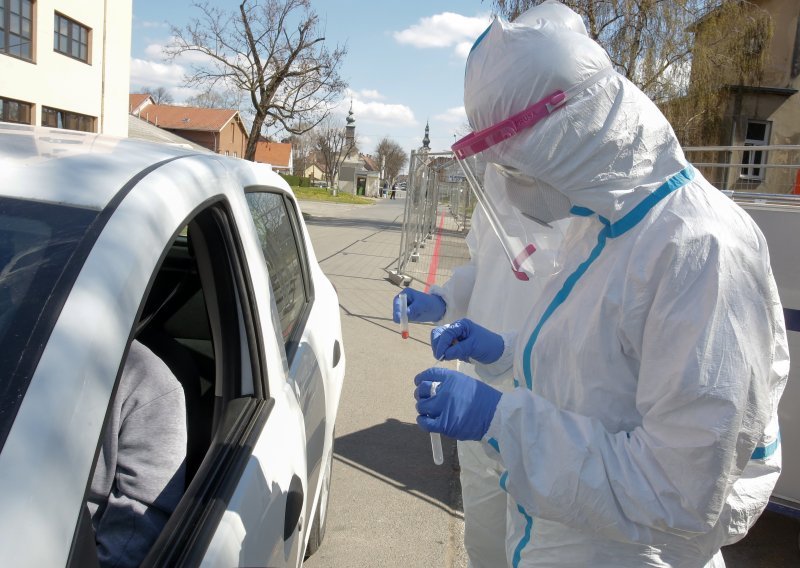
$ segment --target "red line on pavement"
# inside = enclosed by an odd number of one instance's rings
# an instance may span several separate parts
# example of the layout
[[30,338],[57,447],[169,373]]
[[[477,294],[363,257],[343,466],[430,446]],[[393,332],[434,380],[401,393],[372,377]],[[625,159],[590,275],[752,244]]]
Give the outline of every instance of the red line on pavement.
[[428,292],[435,280],[439,261],[439,253],[442,235],[442,230],[445,214],[445,212],[442,212],[437,229],[437,235],[432,258],[427,279],[425,286],[424,292]]

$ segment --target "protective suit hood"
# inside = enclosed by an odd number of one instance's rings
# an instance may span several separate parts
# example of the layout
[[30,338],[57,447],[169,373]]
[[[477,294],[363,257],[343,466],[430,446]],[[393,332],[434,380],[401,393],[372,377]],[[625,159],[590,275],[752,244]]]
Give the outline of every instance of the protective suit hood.
[[[664,179],[685,168],[686,162],[672,128],[657,107],[636,87],[622,76],[612,72],[599,80],[535,126],[486,150],[486,159],[515,168],[529,176],[564,193],[573,204],[587,208],[613,221],[623,215],[659,186]],[[474,46],[467,60],[465,78],[465,107],[472,129],[481,130],[523,110],[557,90],[565,91],[612,65],[604,50],[586,34],[580,16],[559,2],[547,2],[529,10],[511,23],[496,18]]]

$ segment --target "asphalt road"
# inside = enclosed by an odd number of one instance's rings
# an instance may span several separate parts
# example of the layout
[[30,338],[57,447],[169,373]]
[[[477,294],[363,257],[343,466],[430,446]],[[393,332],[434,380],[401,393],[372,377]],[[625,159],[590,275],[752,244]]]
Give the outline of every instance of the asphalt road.
[[385,270],[398,255],[404,203],[402,191],[396,200],[383,199],[371,206],[341,205],[305,201],[301,203],[318,261],[338,291],[341,308],[346,362],[346,377],[336,425],[336,441],[327,532],[321,549],[304,564],[308,567],[466,567],[463,545],[463,518],[459,502],[460,493],[453,444],[445,443],[445,464],[440,466],[433,465],[429,438],[415,423],[413,384],[415,374],[434,363],[428,344],[430,326],[411,323],[411,339],[401,340],[397,325],[391,321],[391,302],[399,288],[388,281]]
[[[327,534],[320,550],[304,564],[309,568],[406,567],[464,567],[463,526],[455,448],[445,440],[445,465],[432,464],[429,439],[414,423],[413,376],[433,363],[428,345],[429,325],[411,324],[411,340],[401,341],[396,324],[391,321],[391,299],[400,290],[388,281],[385,269],[392,267],[398,254],[405,193],[399,191],[397,200],[380,200],[373,206],[340,205],[306,201],[301,202],[318,260],[338,291],[341,308],[347,370],[337,423],[337,432]],[[799,542],[800,522],[767,511],[743,541],[722,550],[728,568],[776,568],[800,566]]]

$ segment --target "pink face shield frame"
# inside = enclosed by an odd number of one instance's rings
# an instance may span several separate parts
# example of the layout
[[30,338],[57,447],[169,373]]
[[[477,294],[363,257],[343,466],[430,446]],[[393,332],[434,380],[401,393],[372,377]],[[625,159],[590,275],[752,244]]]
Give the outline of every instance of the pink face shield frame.
[[451,148],[457,159],[461,160],[475,155],[532,127],[561,107],[570,99],[587,88],[612,71],[612,67],[606,67],[566,91],[558,90],[538,101],[521,111],[497,123],[482,130],[470,133],[453,144]]
[[500,240],[511,264],[512,271],[517,279],[524,281],[530,279],[523,268],[537,250],[535,245],[530,243],[514,246],[503,227],[499,217],[476,174],[468,164],[467,159],[534,126],[558,109],[563,107],[567,101],[582,92],[602,78],[613,73],[613,67],[605,67],[566,91],[558,90],[517,113],[485,129],[471,133],[454,143],[451,148],[468,182],[486,214],[490,225]]
[[471,133],[454,143],[451,148],[458,159],[462,160],[475,155],[493,146],[518,134],[522,131],[532,127],[565,103],[567,99],[566,92],[559,90],[537,102],[518,113],[496,124],[482,130]]

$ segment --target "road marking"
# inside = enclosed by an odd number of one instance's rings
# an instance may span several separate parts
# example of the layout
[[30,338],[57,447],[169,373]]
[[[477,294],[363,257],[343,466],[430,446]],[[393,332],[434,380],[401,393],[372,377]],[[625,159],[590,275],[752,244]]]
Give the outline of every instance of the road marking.
[[437,236],[429,271],[424,291],[427,293],[434,282],[436,278],[436,274],[439,260],[439,253],[442,235],[442,229],[446,212],[442,212],[440,218],[437,229]]

